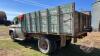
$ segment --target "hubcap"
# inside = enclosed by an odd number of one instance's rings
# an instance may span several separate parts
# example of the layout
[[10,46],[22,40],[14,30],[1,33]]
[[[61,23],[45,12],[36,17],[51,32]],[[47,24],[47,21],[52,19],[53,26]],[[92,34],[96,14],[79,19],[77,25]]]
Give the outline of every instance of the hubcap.
[[11,38],[14,39],[15,37],[14,33],[11,33]]
[[49,45],[49,40],[47,39],[40,39],[38,42],[38,46],[39,50],[43,53],[48,53],[49,51],[50,46]]
[[47,42],[46,41],[42,41],[41,43],[40,41],[40,48],[44,49],[42,50],[47,50],[48,46]]

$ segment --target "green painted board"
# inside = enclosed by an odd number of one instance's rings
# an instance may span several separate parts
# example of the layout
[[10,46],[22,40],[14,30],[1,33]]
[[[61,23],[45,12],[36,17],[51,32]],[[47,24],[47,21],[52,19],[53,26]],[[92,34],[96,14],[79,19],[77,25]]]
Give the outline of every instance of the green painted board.
[[30,20],[32,28],[33,29],[31,29],[33,33],[36,33],[36,22],[35,18],[36,20],[35,13],[36,12],[32,12],[31,14],[30,12],[30,19],[32,20]]
[[27,13],[26,16],[25,20],[26,20],[25,24],[26,22],[26,30],[29,34],[31,32],[30,27],[30,20],[29,13]]
[[24,21],[26,29],[28,33],[32,32],[33,33],[40,33],[45,32],[46,34],[51,33],[62,34],[60,33],[68,34],[66,33],[71,34],[72,34],[72,30],[73,32],[72,27],[72,21],[73,17],[72,19],[73,16],[72,15],[74,11],[73,10],[74,5],[72,4],[67,4],[69,5],[58,6],[53,8],[49,8],[45,10],[42,10],[30,13],[29,15],[29,13],[25,14],[25,21]]
[[44,10],[40,11],[40,19],[41,23],[40,21],[41,25],[41,32],[43,32],[47,33],[48,31],[47,18],[47,10]]

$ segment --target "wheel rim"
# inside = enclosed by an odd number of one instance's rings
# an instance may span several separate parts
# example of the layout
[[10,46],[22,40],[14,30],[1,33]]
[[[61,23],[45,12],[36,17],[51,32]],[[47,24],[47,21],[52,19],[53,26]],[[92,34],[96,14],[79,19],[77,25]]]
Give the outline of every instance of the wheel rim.
[[45,50],[47,50],[48,46],[47,42],[46,41],[42,41],[40,44],[40,47]]
[[38,41],[38,45],[39,49],[42,53],[48,53],[49,51],[49,46],[50,48],[49,41],[46,39],[42,39]]
[[13,33],[11,33],[11,37],[13,40],[14,36]]
[[15,37],[14,33],[11,33],[11,38],[14,39]]

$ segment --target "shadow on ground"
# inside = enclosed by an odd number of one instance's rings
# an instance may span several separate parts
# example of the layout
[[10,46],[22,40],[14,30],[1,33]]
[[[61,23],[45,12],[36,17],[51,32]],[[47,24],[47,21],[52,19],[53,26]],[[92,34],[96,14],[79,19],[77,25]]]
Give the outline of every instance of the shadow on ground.
[[100,56],[100,49],[98,49],[94,48],[94,51],[90,53],[86,53],[81,50],[79,45],[71,44],[71,45],[63,48],[50,55],[51,56]]
[[[94,51],[90,53],[86,53],[81,50],[80,51],[80,46],[79,45],[71,44],[70,45],[60,49],[61,50],[58,50],[53,53],[48,55],[49,56],[100,56],[100,49],[94,48]],[[37,41],[32,41],[34,40],[30,41],[22,41],[24,42],[16,41],[21,45],[22,45],[27,48],[30,47],[32,47],[30,48],[38,51],[39,51],[37,47]]]

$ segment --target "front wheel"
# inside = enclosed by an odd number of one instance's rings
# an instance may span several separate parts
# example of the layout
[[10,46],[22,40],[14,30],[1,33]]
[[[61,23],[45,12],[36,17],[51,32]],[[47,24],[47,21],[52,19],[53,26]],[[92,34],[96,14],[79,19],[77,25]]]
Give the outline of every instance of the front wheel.
[[40,38],[38,41],[38,49],[43,53],[48,54],[55,51],[57,46],[55,41],[53,39],[45,38]]
[[11,39],[13,39],[15,42],[16,39],[14,38],[17,38],[16,34],[13,32],[10,33]]

